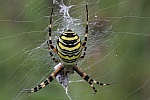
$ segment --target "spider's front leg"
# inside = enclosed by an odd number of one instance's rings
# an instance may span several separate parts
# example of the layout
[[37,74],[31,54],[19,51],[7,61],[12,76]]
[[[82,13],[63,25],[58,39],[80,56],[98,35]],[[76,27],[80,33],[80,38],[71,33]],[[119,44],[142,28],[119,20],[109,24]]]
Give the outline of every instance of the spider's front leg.
[[109,85],[113,84],[114,82],[103,84],[105,83],[98,82],[89,77],[88,75],[79,68],[76,66],[73,67],[73,68],[84,80],[88,82],[93,89],[94,90],[93,94],[96,94],[97,92],[97,91],[94,86],[93,83],[98,84],[102,86]]
[[25,89],[21,92],[26,93],[31,93],[36,92],[43,88],[47,85],[51,83],[49,82],[52,82],[57,75],[63,70],[64,70],[64,69],[63,65],[60,65],[59,68],[54,71],[46,80],[39,85],[33,88],[29,89]]

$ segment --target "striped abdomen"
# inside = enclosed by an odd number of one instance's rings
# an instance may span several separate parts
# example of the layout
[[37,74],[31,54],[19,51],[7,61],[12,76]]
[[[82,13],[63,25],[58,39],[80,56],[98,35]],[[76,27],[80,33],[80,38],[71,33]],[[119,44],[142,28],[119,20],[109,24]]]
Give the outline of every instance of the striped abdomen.
[[78,35],[72,31],[70,30],[68,30],[62,34],[59,38],[57,42],[57,48],[56,46],[58,54],[58,55],[62,63],[67,66],[68,65],[75,65],[79,59],[80,56],[82,52],[82,48],[81,41]]

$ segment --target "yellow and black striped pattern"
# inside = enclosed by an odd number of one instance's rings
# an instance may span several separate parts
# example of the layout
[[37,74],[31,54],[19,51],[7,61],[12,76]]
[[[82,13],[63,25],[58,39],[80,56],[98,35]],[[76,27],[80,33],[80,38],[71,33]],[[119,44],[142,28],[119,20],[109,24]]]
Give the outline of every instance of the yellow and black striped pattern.
[[[43,82],[37,86],[33,88],[29,89],[25,89],[21,92],[28,93],[36,92],[43,88],[47,85],[51,83],[57,75],[61,73],[62,77],[68,73],[73,74],[73,71],[75,71],[86,81],[87,81],[94,91],[93,93],[94,95],[97,91],[93,84],[94,83],[103,86],[110,85],[114,83],[114,82],[103,84],[105,83],[98,82],[91,78],[84,72],[78,67],[77,68],[77,63],[79,59],[79,58],[83,59],[86,53],[87,48],[86,45],[88,34],[88,9],[86,4],[86,7],[87,17],[86,21],[85,38],[83,42],[81,44],[81,40],[77,34],[71,30],[68,30],[61,34],[57,42],[56,48],[53,46],[52,41],[51,33],[52,29],[52,20],[53,8],[50,17],[49,34],[49,40],[47,41],[49,53],[52,58],[54,62],[59,63],[57,62],[61,62],[58,68]],[[51,49],[59,56],[60,60],[56,60],[50,49]],[[81,56],[82,50],[83,48],[83,53]],[[64,79],[60,80],[62,81],[66,80]]]
[[96,88],[94,87],[93,83],[103,86],[110,85],[114,83],[115,82],[107,83],[106,84],[93,80],[95,79],[90,78],[90,76],[89,76],[79,68],[76,66],[74,66],[73,69],[74,70],[86,81],[88,82],[94,91],[93,94],[96,94],[97,92]]
[[60,60],[65,66],[70,65],[75,65],[79,59],[82,52],[82,46],[81,41],[79,37],[76,33],[71,30],[68,30],[62,34],[61,35],[58,40],[57,43],[56,50],[57,48],[57,53],[60,59]]
[[47,85],[51,83],[58,74],[63,70],[64,70],[64,68],[61,64],[61,66],[59,66],[59,68],[52,73],[46,80],[39,85],[33,88],[29,89],[25,89],[21,92],[26,93],[31,93],[36,92],[43,88]]

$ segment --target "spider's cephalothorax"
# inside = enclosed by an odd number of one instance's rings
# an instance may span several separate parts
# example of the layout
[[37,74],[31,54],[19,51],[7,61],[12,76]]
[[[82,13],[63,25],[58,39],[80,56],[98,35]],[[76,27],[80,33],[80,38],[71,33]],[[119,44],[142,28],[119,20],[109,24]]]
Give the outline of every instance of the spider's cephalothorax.
[[78,61],[81,55],[82,50],[82,46],[81,41],[79,37],[76,33],[71,30],[68,30],[64,32],[59,38],[57,42],[57,46],[56,47],[58,55],[60,59],[60,60],[64,66],[64,67],[67,66],[72,66],[76,65],[76,64]]
[[[95,94],[97,91],[94,86],[93,83],[101,85],[109,85],[113,83],[113,82],[105,84],[98,82],[91,78],[84,72],[78,67],[77,68],[77,63],[79,59],[83,59],[86,53],[87,48],[86,45],[88,33],[88,9],[86,4],[86,21],[85,34],[85,38],[83,42],[81,42],[80,38],[76,33],[69,29],[62,34],[60,36],[57,42],[56,49],[54,46],[53,47],[51,34],[52,30],[52,22],[53,8],[50,17],[49,34],[49,38],[48,43],[47,41],[49,53],[52,58],[54,62],[59,63],[55,69],[55,71],[43,82],[39,85],[33,88],[29,89],[24,89],[23,92],[28,93],[35,92],[43,88],[47,85],[51,83],[54,79],[54,78],[58,79],[60,83],[64,82],[68,84],[68,74],[73,74],[74,71],[76,71],[84,80],[88,82],[93,89]],[[52,52],[51,53],[51,49],[59,56],[59,60],[56,60]],[[65,85],[64,87],[66,87]]]

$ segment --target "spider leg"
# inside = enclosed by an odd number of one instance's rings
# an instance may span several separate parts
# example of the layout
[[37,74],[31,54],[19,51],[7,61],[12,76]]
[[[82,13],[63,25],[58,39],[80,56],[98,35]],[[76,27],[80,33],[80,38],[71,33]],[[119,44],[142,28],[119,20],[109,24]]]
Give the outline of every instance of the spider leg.
[[55,63],[59,63],[60,61],[61,60],[56,60],[53,54],[50,50],[49,44],[48,41],[47,41],[49,53],[51,57]]
[[76,66],[73,67],[73,68],[84,80],[88,82],[93,89],[94,90],[93,94],[96,94],[97,92],[96,88],[94,87],[93,83],[98,84],[103,86],[108,85],[110,85],[114,83],[114,82],[103,84],[105,83],[98,82],[89,77],[88,75],[79,68]]
[[53,45],[52,44],[52,39],[51,35],[52,29],[52,19],[53,13],[53,9],[52,7],[51,16],[50,14],[50,19],[49,32],[49,50],[51,48],[56,54],[57,52],[57,51]]
[[51,51],[50,52],[50,47],[56,54],[57,52],[57,51],[52,44],[51,34],[52,28],[52,20],[53,10],[53,8],[50,16],[50,20],[49,31],[49,41],[47,41],[49,53],[54,62],[56,63],[60,62],[60,60],[56,60]]
[[80,58],[83,59],[85,57],[86,53],[86,51],[87,47],[85,45],[83,53]]
[[86,44],[87,40],[88,32],[88,8],[86,4],[86,8],[87,16],[86,23],[85,36],[84,42],[82,44],[82,48],[84,48]]
[[86,25],[85,34],[85,38],[82,44],[82,50],[84,47],[84,52],[82,56],[79,58],[83,59],[86,54],[87,47],[86,46],[87,39],[88,35],[88,8],[86,4],[86,10],[87,14]]
[[59,68],[54,71],[44,82],[41,82],[41,84],[33,88],[29,89],[25,89],[21,92],[26,93],[31,93],[36,92],[43,88],[47,85],[51,83],[49,82],[52,82],[57,75],[64,69],[63,65],[60,65]]

